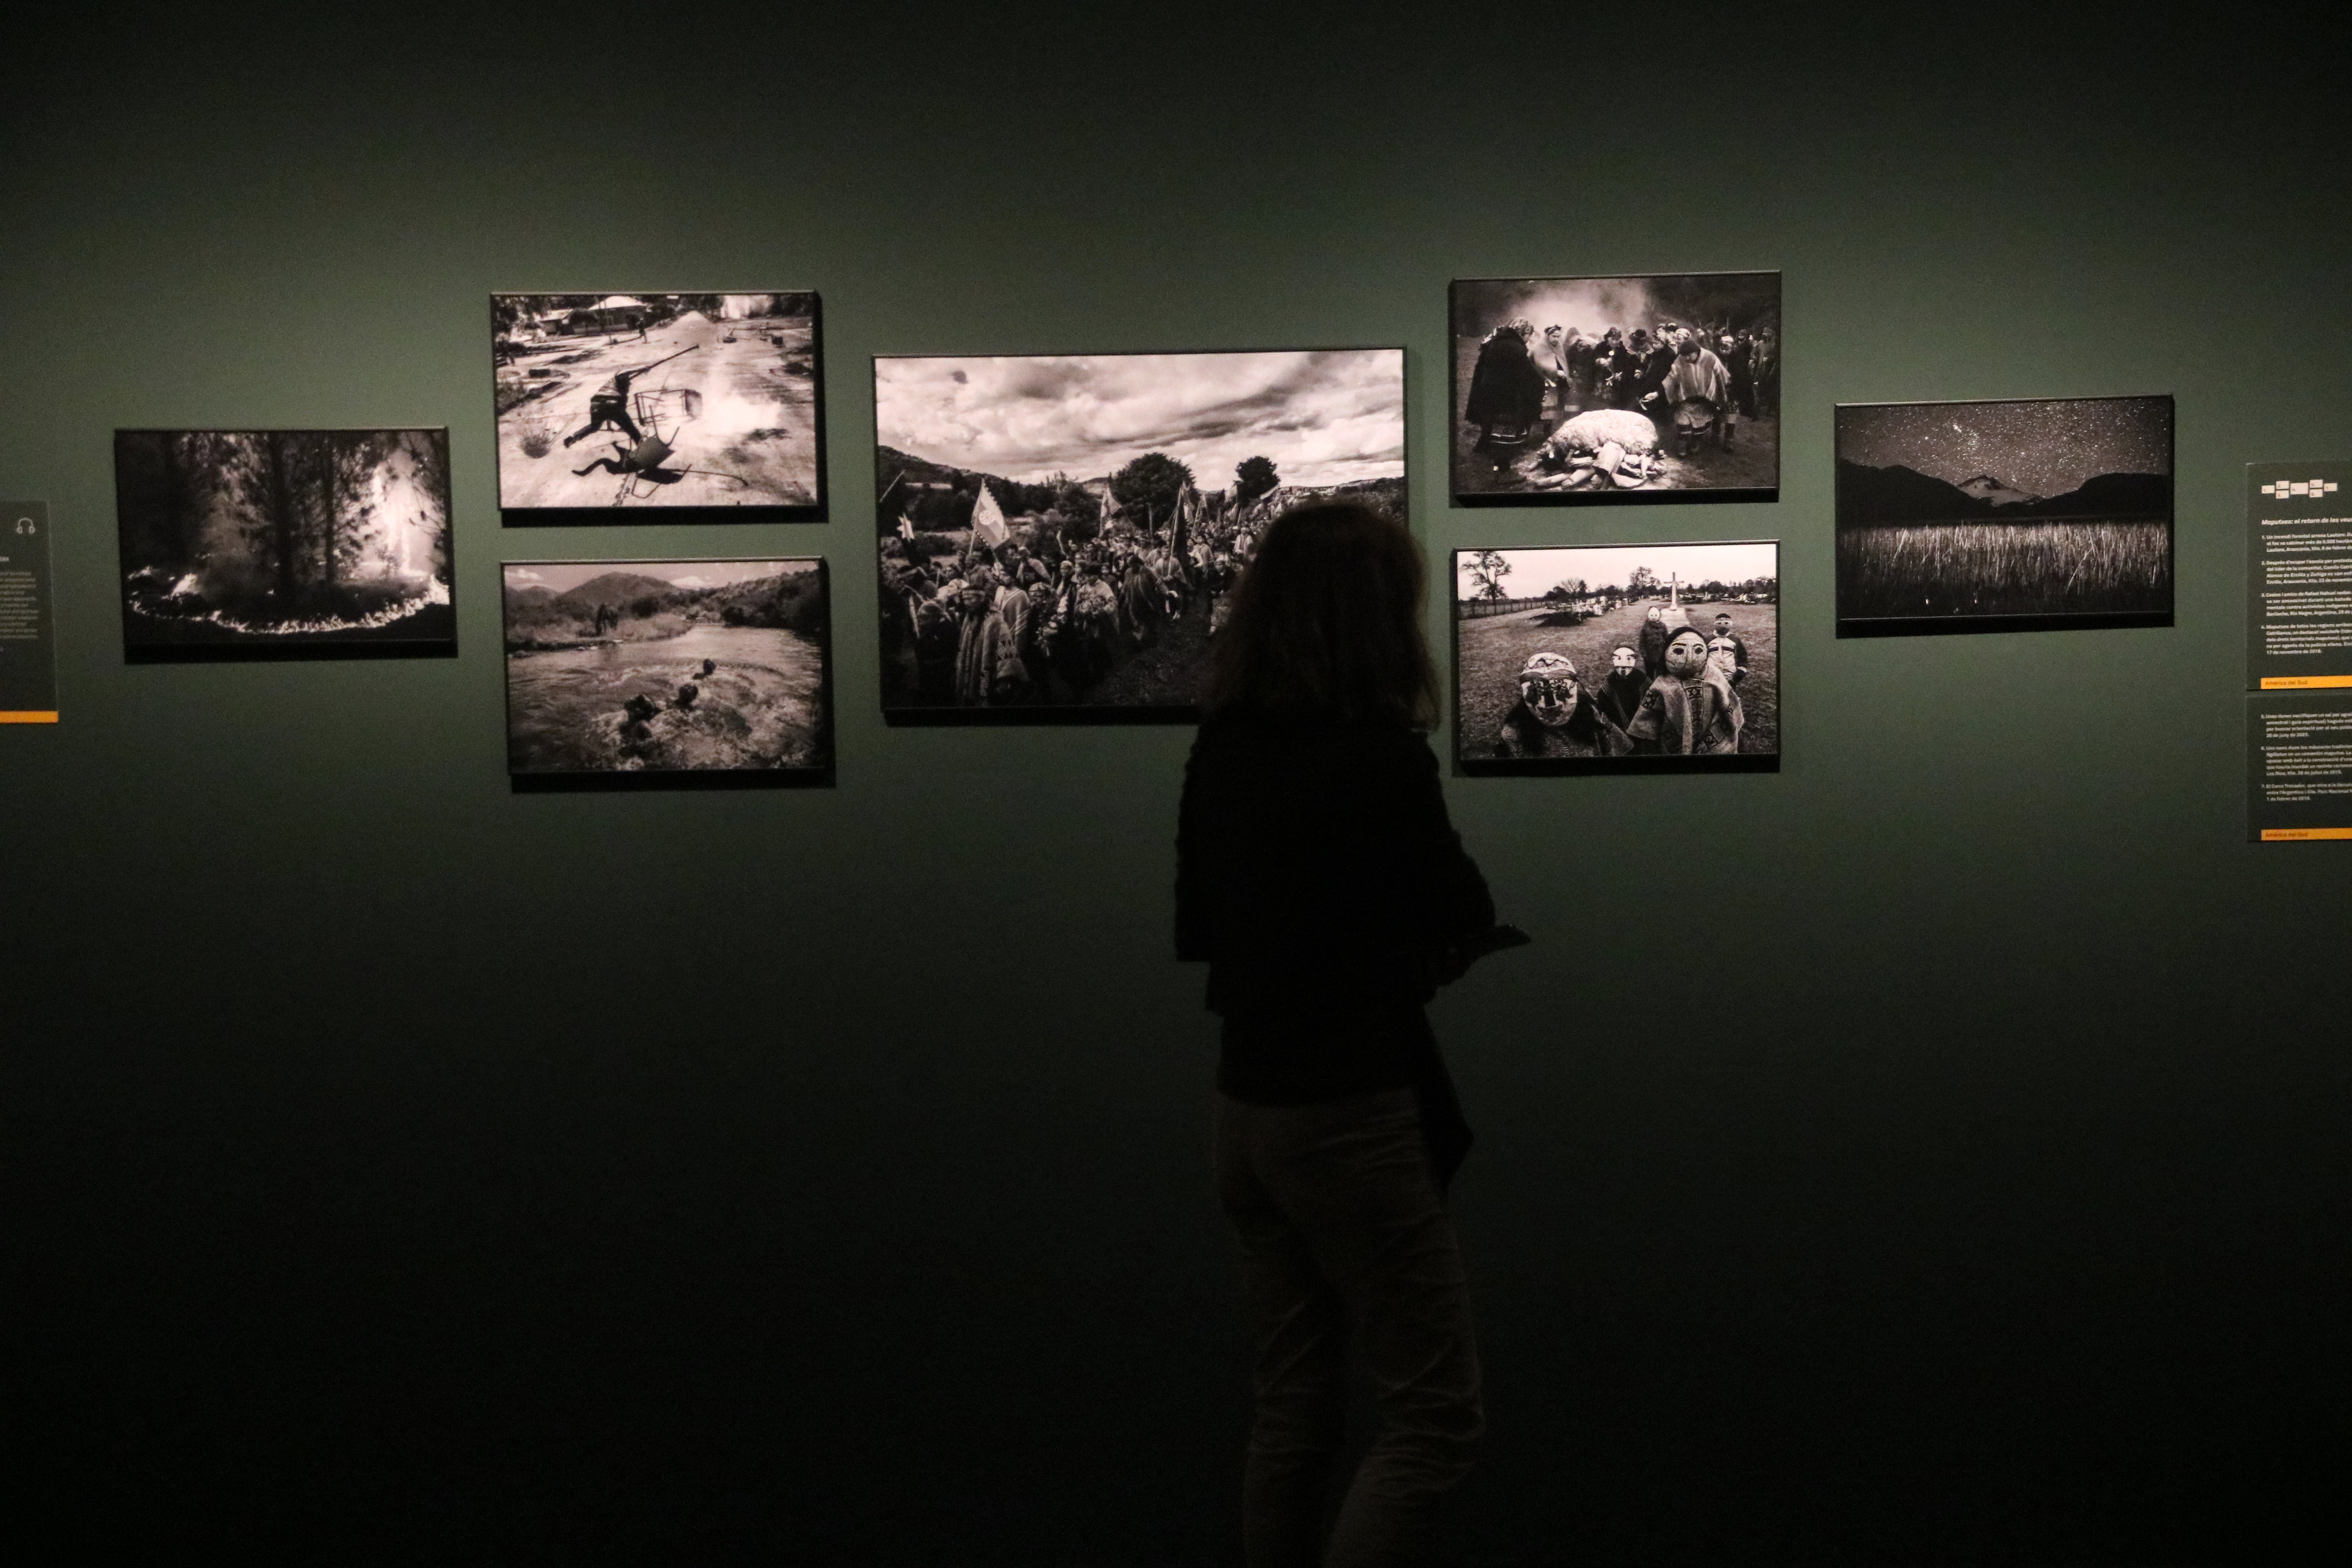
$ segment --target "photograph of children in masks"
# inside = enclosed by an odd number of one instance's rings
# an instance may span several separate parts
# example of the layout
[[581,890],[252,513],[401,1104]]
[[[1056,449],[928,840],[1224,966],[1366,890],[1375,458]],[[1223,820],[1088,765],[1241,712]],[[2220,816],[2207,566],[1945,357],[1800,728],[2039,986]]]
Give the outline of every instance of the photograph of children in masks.
[[1453,393],[1452,476],[1456,499],[1492,495],[1574,502],[1637,500],[1674,491],[1706,491],[1762,500],[1777,496],[1780,376],[1780,273],[1758,272],[1561,279],[1455,280],[1452,289]]
[[1614,762],[1636,759],[1770,757],[1778,755],[1777,542],[1703,544],[1616,545],[1454,552],[1457,761],[1483,771],[1507,771],[1514,763],[1539,772],[1587,761],[1600,772]]

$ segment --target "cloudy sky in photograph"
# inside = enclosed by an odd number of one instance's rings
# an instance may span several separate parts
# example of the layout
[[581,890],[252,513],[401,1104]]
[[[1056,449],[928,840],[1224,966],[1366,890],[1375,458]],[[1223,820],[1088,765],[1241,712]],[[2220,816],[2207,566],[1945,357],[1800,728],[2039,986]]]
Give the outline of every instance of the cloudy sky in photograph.
[[1078,481],[1101,478],[1147,452],[1160,451],[1190,467],[1202,490],[1230,488],[1236,466],[1252,455],[1271,458],[1283,483],[1321,487],[1404,473],[1402,352],[1394,350],[882,359],[876,360],[877,436],[881,444],[934,462],[1034,484],[1060,472]]
[[668,562],[614,561],[562,563],[515,563],[503,565],[504,586],[509,592],[541,585],[560,594],[603,575],[615,573],[657,578],[682,588],[701,588],[812,571],[820,563],[814,559],[754,561],[732,560]]
[[[1498,551],[1512,569],[1502,584],[1507,597],[1537,598],[1563,580],[1580,577],[1591,588],[1625,585],[1635,569],[1645,564],[1664,582],[1673,575],[1686,583],[1708,581],[1737,582],[1777,574],[1777,543],[1762,542],[1532,548]],[[1475,551],[1455,552],[1456,597],[1474,598],[1478,591],[1469,568]]]
[[1990,402],[1844,405],[1836,410],[1836,454],[1841,459],[1879,468],[1900,465],[1954,484],[1985,474],[2032,495],[2054,498],[2077,489],[2088,479],[2105,473],[2169,474],[2171,464],[2171,404],[2166,396]]

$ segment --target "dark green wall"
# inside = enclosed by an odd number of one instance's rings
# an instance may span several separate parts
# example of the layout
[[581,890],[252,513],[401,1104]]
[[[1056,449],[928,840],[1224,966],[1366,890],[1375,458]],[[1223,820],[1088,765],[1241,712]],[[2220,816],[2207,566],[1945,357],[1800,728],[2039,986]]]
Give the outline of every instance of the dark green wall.
[[[1458,1541],[1461,1562],[2278,1562],[2334,1535],[2346,1433],[2347,847],[2242,842],[2241,463],[2352,454],[2341,9],[2208,8],[2179,29],[2136,10],[1692,5],[1617,7],[862,9],[313,8],[274,22],[96,13],[16,49],[0,180],[0,489],[54,506],[65,723],[0,735],[0,1182],[7,1424],[31,1448],[3,1531],[323,1563],[1226,1563],[1245,1373],[1227,1247],[1204,1180],[1211,1027],[1166,951],[1181,729],[891,730],[878,721],[869,542],[870,353],[1408,343],[1414,507],[1432,555],[1463,544],[1770,536],[1783,540],[1786,765],[1777,776],[1452,781],[1453,810],[1508,915],[1538,934],[1438,1009],[1481,1143],[1458,1192],[1489,1369],[1494,1443]],[[2174,629],[1838,642],[1832,635],[1829,439],[1835,400],[2176,393],[2180,602]],[[116,426],[446,424],[454,430],[462,657],[447,661],[126,667],[120,651],[108,433]],[[604,286],[814,286],[826,300],[832,523],[501,531],[494,506],[484,295]],[[1464,275],[1784,268],[1789,332],[1783,500],[1772,506],[1452,511],[1444,488],[1445,283]],[[515,795],[504,777],[495,565],[509,557],[789,552],[834,563],[840,767],[830,792]]]

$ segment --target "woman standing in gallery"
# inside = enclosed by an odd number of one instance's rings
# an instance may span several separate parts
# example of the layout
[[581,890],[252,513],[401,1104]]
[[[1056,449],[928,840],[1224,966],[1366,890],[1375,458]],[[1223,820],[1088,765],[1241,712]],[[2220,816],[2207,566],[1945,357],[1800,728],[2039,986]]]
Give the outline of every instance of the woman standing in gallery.
[[[1449,822],[1426,730],[1436,719],[1439,686],[1423,631],[1424,565],[1404,525],[1360,505],[1325,504],[1295,510],[1274,523],[1234,591],[1231,616],[1216,640],[1206,715],[1187,766],[1179,827],[1177,956],[1209,963],[1207,1005],[1223,1017],[1215,1158],[1219,1198],[1237,1234],[1255,1346],[1255,1414],[1244,1477],[1244,1540],[1249,1568],[1358,1568],[1417,1561],[1436,1507],[1468,1470],[1483,1430],[1479,1375],[1462,1260],[1442,1194],[1469,1141],[1423,1008],[1437,984],[1460,973],[1462,941],[1494,927],[1493,902]],[[1381,1427],[1324,1535],[1346,1412],[1350,1333],[1377,1389]]]

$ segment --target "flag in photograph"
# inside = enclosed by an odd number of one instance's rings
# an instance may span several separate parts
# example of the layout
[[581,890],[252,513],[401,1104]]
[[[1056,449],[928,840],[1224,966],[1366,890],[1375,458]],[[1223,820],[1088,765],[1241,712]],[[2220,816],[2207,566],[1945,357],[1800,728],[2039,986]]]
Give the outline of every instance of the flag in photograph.
[[984,481],[981,486],[971,516],[971,525],[975,537],[992,549],[1002,546],[1010,535],[1003,512]]

